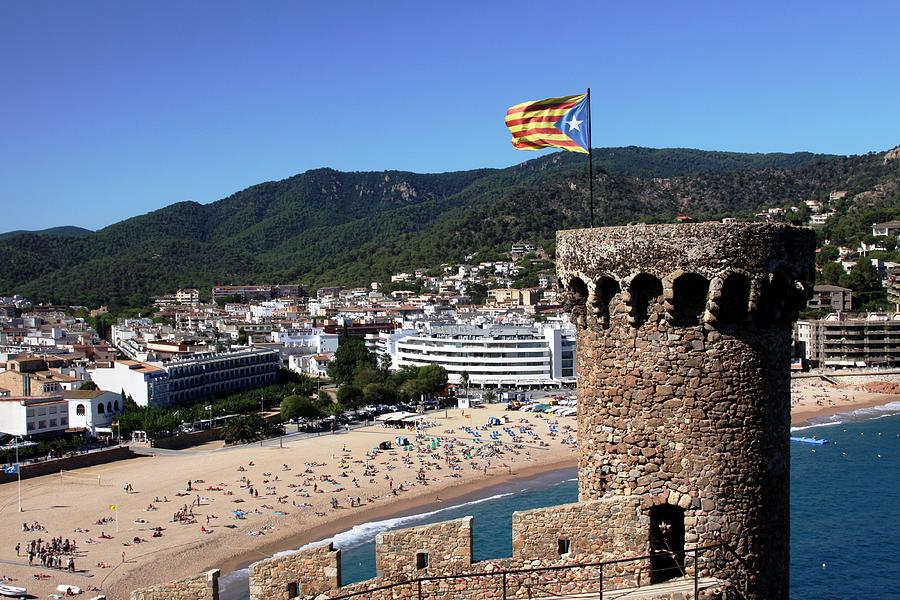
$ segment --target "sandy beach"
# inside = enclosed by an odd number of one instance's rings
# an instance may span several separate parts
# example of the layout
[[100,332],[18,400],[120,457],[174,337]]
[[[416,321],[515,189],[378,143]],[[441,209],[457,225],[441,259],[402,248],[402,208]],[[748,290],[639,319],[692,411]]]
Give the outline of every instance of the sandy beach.
[[[106,594],[109,599],[128,598],[131,589],[219,568],[223,574],[281,551],[326,538],[355,525],[411,511],[428,511],[514,478],[576,465],[575,418],[506,411],[502,404],[477,409],[434,413],[417,440],[414,432],[372,426],[332,435],[285,441],[283,449],[274,442],[223,449],[218,444],[114,463],[82,471],[101,478],[62,482],[58,475],[32,479],[22,483],[25,513],[17,514],[16,484],[0,485],[0,575],[44,598],[62,582]],[[899,401],[895,382],[863,378],[827,380],[811,377],[792,380],[792,424],[803,425],[811,418]],[[55,538],[77,542],[75,575],[28,565],[24,554],[31,540]],[[480,442],[463,428],[483,426],[491,416],[508,416],[516,441],[499,426],[478,430]],[[379,443],[399,436],[407,436],[414,447],[373,452]],[[41,525],[41,531],[23,531],[22,523]],[[15,543],[22,544],[17,558]]]
[[[209,568],[232,569],[284,549],[321,539],[358,524],[426,504],[441,504],[515,477],[576,464],[575,418],[506,411],[501,404],[483,408],[435,413],[417,441],[414,432],[372,426],[333,435],[286,441],[281,449],[277,444],[186,451],[119,462],[84,470],[101,478],[74,482],[51,476],[22,481],[24,513],[17,514],[16,484],[0,485],[0,540],[0,574],[38,597],[45,597],[60,584],[71,584],[115,598],[127,598],[132,589],[194,574]],[[77,542],[74,574],[28,565],[24,553],[31,540],[57,538]],[[508,416],[515,439],[498,426],[478,431],[480,442],[462,428],[484,425],[490,416]],[[406,436],[415,447],[372,452],[381,441],[393,441],[397,435]],[[41,530],[23,532],[23,523],[39,523]],[[17,558],[15,543],[22,544]]]
[[812,418],[829,416],[854,410],[886,405],[892,402],[900,401],[900,376],[895,375],[873,376],[841,376],[824,378],[813,376],[792,379],[792,396],[791,421],[793,426],[807,425]]

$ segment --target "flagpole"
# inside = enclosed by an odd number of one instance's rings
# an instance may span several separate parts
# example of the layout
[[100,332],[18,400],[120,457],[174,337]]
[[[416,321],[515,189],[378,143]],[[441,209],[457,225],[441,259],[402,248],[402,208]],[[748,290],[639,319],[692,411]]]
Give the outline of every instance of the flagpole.
[[591,114],[590,89],[588,86],[587,91],[588,124],[588,143],[589,165],[589,184],[590,206],[590,225],[592,229],[594,226],[594,213],[593,190],[593,177],[592,154],[592,144],[591,137],[592,131]]

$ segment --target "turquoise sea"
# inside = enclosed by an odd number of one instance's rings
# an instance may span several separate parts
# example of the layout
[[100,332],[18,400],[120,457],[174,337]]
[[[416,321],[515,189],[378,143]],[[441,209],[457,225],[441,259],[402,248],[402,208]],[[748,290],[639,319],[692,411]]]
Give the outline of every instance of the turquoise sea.
[[[791,510],[791,597],[797,599],[900,598],[900,502],[900,403],[890,408],[870,409],[824,419],[822,423],[799,429],[797,435],[825,437],[832,442],[824,446],[792,445]],[[425,524],[470,515],[474,517],[474,551],[476,561],[511,555],[511,515],[515,511],[577,501],[576,473],[573,469],[556,472],[490,489],[488,497],[463,500],[453,506],[422,514],[402,515],[392,519],[358,526],[335,537],[334,544],[342,550],[342,574],[345,584],[374,577],[374,537],[379,531]],[[246,571],[222,576],[222,600],[246,599]]]

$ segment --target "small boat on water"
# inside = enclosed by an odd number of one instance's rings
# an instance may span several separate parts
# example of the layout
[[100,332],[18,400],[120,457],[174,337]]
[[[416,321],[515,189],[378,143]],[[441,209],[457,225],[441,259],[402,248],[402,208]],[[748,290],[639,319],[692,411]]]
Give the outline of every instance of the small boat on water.
[[807,437],[791,436],[789,441],[808,444],[819,445],[824,445],[830,443],[829,440],[823,438]]
[[0,585],[0,595],[8,597],[20,598],[28,594],[27,593],[26,588],[7,585],[3,584],[5,585]]

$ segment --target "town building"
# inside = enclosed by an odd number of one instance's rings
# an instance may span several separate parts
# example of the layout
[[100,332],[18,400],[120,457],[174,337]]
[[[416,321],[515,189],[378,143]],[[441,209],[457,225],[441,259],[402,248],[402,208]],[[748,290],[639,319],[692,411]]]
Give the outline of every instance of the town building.
[[513,288],[496,288],[488,290],[487,297],[498,304],[512,304],[516,305],[529,306],[537,304],[538,298],[538,290],[527,288],[523,289]]
[[893,367],[900,366],[900,313],[870,313],[857,316],[851,316],[844,313],[833,313],[822,319],[798,321],[796,325],[795,338],[799,355],[807,360],[814,366],[830,368],[886,366]]
[[40,437],[47,437],[60,434],[69,427],[67,402],[60,393],[52,395],[42,396],[16,396],[0,397],[0,433],[17,436]]
[[826,224],[827,220],[835,214],[835,212],[828,212],[826,213],[814,214],[810,216],[810,224],[813,226],[821,226]]
[[814,309],[823,309],[837,311],[849,311],[852,307],[852,292],[850,289],[838,286],[824,285],[815,285],[812,297],[807,304],[807,308]]
[[887,221],[889,222],[875,223],[872,226],[872,236],[889,237],[895,237],[900,236],[900,220]]
[[200,303],[200,295],[199,290],[192,288],[183,288],[177,290],[175,295],[176,303],[184,305],[195,305]]
[[123,398],[119,392],[106,391],[99,390],[80,390],[63,392],[63,398],[67,401],[69,430],[80,430],[92,437],[98,437],[98,434],[112,434],[111,427],[116,416],[123,411]]
[[895,267],[888,268],[886,284],[888,300],[895,305],[894,309],[900,313],[900,266],[893,266]]
[[288,358],[288,368],[295,372],[323,378],[328,376],[328,367],[334,358],[334,352],[327,352],[311,355],[293,355]]
[[81,385],[84,381],[70,375],[63,375],[50,369],[45,359],[36,356],[27,355],[7,360],[5,371],[0,371],[0,388],[9,390],[11,396],[32,397],[40,397],[57,396],[65,389],[72,389]]
[[484,328],[471,326],[450,325],[433,327],[384,342],[393,348],[392,365],[396,368],[434,364],[442,366],[447,370],[449,383],[459,384],[462,374],[468,373],[469,385],[482,388],[495,387],[537,388],[573,384],[576,376],[575,357],[575,331],[567,327],[546,325],[526,327],[497,326]]
[[305,287],[299,284],[266,284],[262,285],[222,285],[214,286],[212,290],[213,303],[228,299],[235,299],[245,302],[253,300],[261,301],[279,298],[294,297],[294,298],[306,296],[307,293]]
[[170,403],[169,387],[167,373],[160,365],[131,360],[117,360],[109,368],[97,368],[89,371],[91,379],[101,390],[120,391],[126,396],[131,398],[138,406],[162,406]]
[[116,361],[112,368],[94,370],[90,372],[92,379],[101,390],[122,391],[140,406],[163,405],[192,401],[276,383],[280,360],[278,352],[267,349],[255,349],[244,351],[195,355],[166,362],[151,363],[127,360]]

